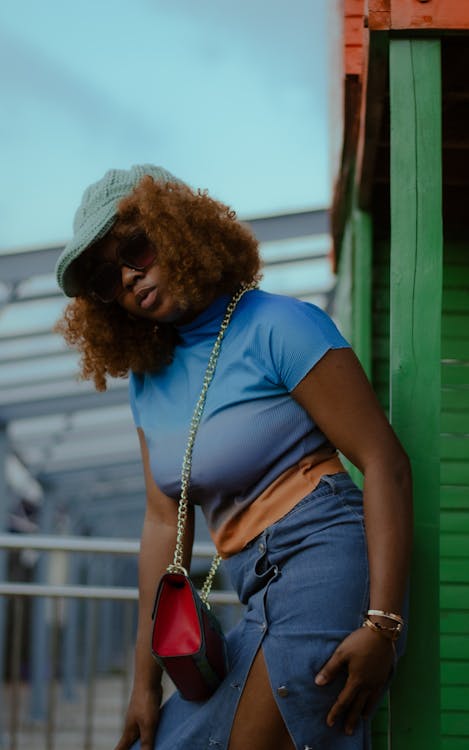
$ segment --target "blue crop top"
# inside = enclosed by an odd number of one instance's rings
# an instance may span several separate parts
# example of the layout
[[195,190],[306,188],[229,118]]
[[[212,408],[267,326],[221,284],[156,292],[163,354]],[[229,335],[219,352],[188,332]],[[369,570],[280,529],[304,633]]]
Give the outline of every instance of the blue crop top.
[[[213,380],[209,387],[204,411],[194,445],[189,499],[201,506],[211,531],[215,531],[250,504],[283,472],[328,442],[308,414],[289,394],[328,350],[349,346],[327,314],[314,305],[291,298],[254,290],[244,295],[237,306],[225,335]],[[180,339],[175,348],[173,362],[159,372],[140,375],[132,373],[130,379],[130,402],[135,422],[145,433],[153,477],[163,492],[177,500],[180,492],[181,464],[187,441],[189,423],[200,392],[207,362],[230,297],[224,296],[219,298],[189,324],[177,327]]]

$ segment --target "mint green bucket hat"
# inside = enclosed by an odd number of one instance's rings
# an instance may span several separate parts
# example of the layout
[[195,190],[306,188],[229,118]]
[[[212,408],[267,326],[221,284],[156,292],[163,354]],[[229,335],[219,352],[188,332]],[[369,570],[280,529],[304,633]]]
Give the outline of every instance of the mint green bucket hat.
[[77,296],[81,292],[73,263],[88,247],[106,234],[116,221],[120,201],[131,193],[145,175],[149,175],[156,181],[182,183],[179,179],[161,167],[148,164],[132,166],[129,170],[111,169],[98,181],[90,185],[84,192],[81,203],[75,214],[73,225],[73,237],[67,244],[58,259],[56,266],[56,276],[58,284],[66,295],[70,297]]

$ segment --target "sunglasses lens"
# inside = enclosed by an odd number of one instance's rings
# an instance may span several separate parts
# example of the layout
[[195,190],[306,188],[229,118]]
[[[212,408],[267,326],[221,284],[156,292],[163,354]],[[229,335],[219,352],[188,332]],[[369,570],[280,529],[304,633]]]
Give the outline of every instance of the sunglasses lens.
[[89,284],[89,291],[103,302],[107,303],[111,302],[118,296],[122,289],[120,268],[114,264],[108,263],[100,267],[92,277]]
[[154,262],[156,255],[153,247],[145,235],[140,235],[131,238],[123,245],[119,248],[118,255],[120,262],[136,270],[143,270]]

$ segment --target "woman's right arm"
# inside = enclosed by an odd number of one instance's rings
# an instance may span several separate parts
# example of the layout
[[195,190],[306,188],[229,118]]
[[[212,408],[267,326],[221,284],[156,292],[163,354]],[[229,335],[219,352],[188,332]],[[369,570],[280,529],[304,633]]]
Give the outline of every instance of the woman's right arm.
[[[177,518],[177,503],[162,492],[155,483],[151,474],[147,445],[143,431],[139,427],[138,432],[140,443],[146,488],[147,502],[142,534],[139,561],[139,596],[138,625],[135,652],[135,666],[133,687],[123,733],[115,750],[129,750],[139,737],[142,750],[153,750],[154,738],[158,721],[159,709],[161,698],[161,669],[151,655],[152,610],[157,585],[167,566],[172,562],[176,540]],[[186,533],[184,543],[185,556],[184,565],[189,568],[193,537],[193,513],[189,513],[186,526]]]

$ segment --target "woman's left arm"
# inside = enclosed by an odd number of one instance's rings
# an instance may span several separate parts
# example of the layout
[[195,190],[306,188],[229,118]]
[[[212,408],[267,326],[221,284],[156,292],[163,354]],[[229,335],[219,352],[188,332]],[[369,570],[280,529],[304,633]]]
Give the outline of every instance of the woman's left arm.
[[[387,612],[401,613],[405,594],[410,561],[412,532],[412,489],[410,463],[390,425],[354,353],[349,348],[328,351],[292,392],[292,396],[302,405],[325,435],[364,475],[364,510],[370,573],[370,608]],[[361,628],[349,635],[338,647],[316,677],[316,683],[320,685],[329,682],[345,667],[349,672],[346,684],[328,715],[327,722],[331,726],[342,713],[345,717],[345,731],[351,734],[360,715],[369,715],[389,675],[393,660],[393,645],[390,640],[368,628]],[[389,621],[381,620],[382,624],[389,626]]]

